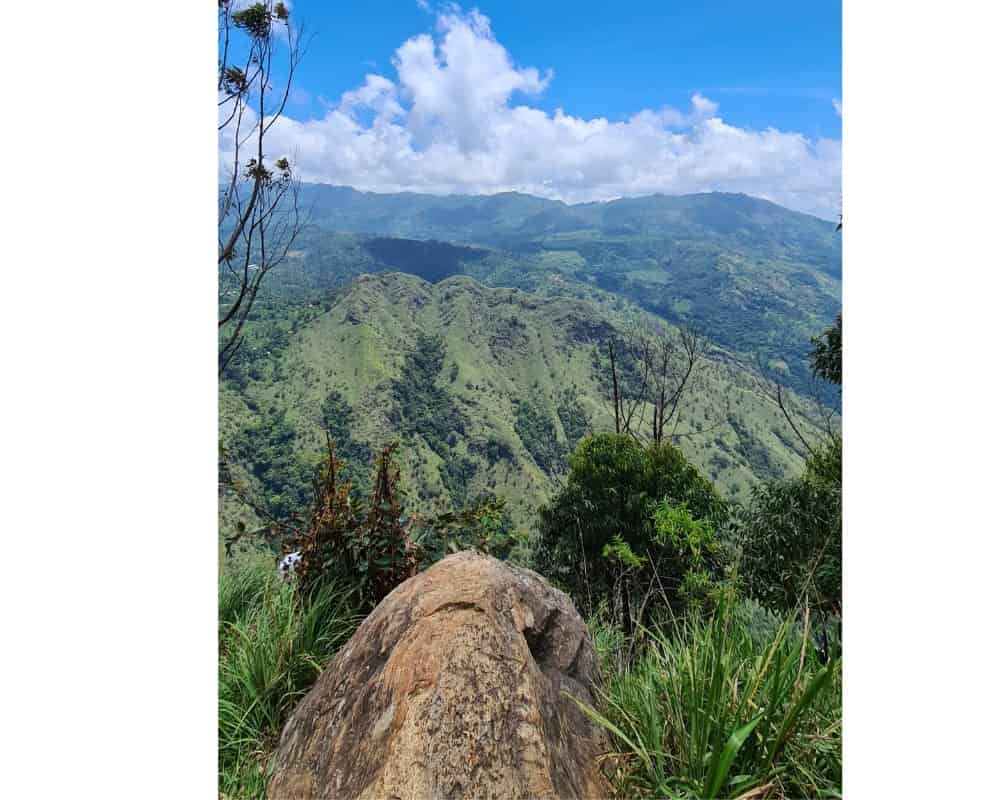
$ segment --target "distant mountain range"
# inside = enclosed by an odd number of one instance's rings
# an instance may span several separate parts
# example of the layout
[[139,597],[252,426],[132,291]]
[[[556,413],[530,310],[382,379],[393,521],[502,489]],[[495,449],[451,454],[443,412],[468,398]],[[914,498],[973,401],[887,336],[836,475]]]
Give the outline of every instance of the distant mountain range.
[[[335,286],[364,271],[399,270],[434,281],[458,274],[470,275],[489,285],[531,289],[543,275],[558,274],[569,284],[591,285],[620,296],[672,323],[696,327],[718,344],[752,361],[760,358],[785,370],[787,384],[803,392],[812,389],[807,360],[810,339],[828,325],[841,307],[841,242],[833,224],[749,196],[717,193],[680,196],[656,196],[574,205],[513,193],[488,196],[446,196],[363,193],[344,187],[304,186],[301,198],[312,222],[297,245],[303,267],[317,286]],[[836,405],[838,395],[826,386],[824,399]]]
[[[835,225],[758,199],[730,194],[659,196],[574,205],[517,194],[482,196],[381,195],[328,186],[305,186],[300,197],[311,218],[287,261],[269,276],[240,356],[221,385],[220,428],[224,446],[263,426],[298,455],[318,451],[323,443],[324,414],[336,406],[350,431],[347,451],[366,454],[390,439],[403,439],[404,478],[419,509],[457,505],[483,491],[507,497],[519,523],[530,525],[533,509],[560,484],[571,449],[583,432],[614,426],[594,357],[607,339],[639,318],[698,328],[713,344],[713,357],[675,432],[681,449],[729,496],[742,497],[755,481],[798,473],[803,455],[776,408],[761,395],[748,366],[758,360],[771,364],[791,388],[805,394],[811,387],[807,358],[809,339],[830,324],[840,307],[841,248]],[[246,456],[242,462],[250,482],[262,466]],[[839,393],[825,385],[823,398],[838,406]]]
[[696,241],[730,249],[748,248],[773,257],[796,258],[839,278],[841,243],[832,223],[744,194],[712,193],[673,196],[657,195],[572,205],[520,193],[473,196],[469,195],[385,194],[357,191],[352,188],[310,184],[302,186],[302,200],[316,225],[347,232],[377,233],[399,237],[485,244],[522,249],[529,241],[541,245],[545,240],[646,237],[684,242]]

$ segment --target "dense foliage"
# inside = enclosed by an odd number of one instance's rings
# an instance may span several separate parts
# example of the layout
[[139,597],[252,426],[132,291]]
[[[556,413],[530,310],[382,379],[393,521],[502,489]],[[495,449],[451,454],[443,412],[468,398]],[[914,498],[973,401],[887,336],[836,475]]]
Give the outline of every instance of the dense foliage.
[[413,348],[406,356],[399,378],[393,381],[392,390],[396,405],[392,413],[392,420],[398,427],[400,432],[407,436],[420,435],[435,453],[445,459],[451,448],[448,437],[463,434],[465,429],[465,420],[450,396],[438,382],[444,364],[445,346],[442,338],[420,333],[415,340]]
[[587,433],[589,428],[587,416],[573,388],[567,387],[561,394],[557,407],[557,412],[565,435],[568,452],[573,452],[578,444]]
[[543,471],[551,475],[561,472],[564,466],[566,454],[565,446],[558,440],[556,428],[551,417],[532,402],[526,400],[516,403],[515,430],[536,463]]
[[762,484],[754,489],[751,501],[739,516],[740,535],[743,551],[741,567],[749,594],[770,607],[780,611],[789,611],[806,602],[813,608],[827,614],[839,614],[841,605],[842,515],[841,449],[839,440],[835,440],[811,458],[805,474],[791,480]]
[[355,415],[352,408],[338,390],[331,390],[326,397],[321,408],[321,423],[324,430],[328,433],[338,456],[347,464],[347,472],[354,486],[363,490],[368,488],[368,477],[373,454],[371,448],[366,443],[357,441],[354,436]]
[[248,464],[250,473],[259,483],[259,492],[255,493],[263,510],[274,519],[287,519],[307,506],[318,461],[294,447],[296,432],[285,414],[273,408],[262,409],[254,422],[242,429],[230,448],[230,455]]
[[710,483],[691,466],[677,448],[669,444],[645,446],[623,434],[603,434],[584,439],[570,460],[570,472],[564,487],[540,512],[539,567],[566,587],[580,606],[593,609],[602,600],[616,609],[627,626],[639,615],[637,591],[648,586],[655,577],[667,605],[681,610],[685,599],[682,588],[692,589],[699,576],[722,574],[714,543],[714,526],[725,518],[726,506]]
[[443,338],[420,333],[415,340],[413,349],[407,354],[399,378],[393,381],[391,388],[395,402],[391,414],[391,420],[406,437],[420,436],[441,461],[438,471],[442,483],[455,507],[461,507],[468,499],[469,484],[475,473],[475,464],[455,450],[455,444],[466,432],[466,418],[452,397],[438,381],[442,374],[446,350]]

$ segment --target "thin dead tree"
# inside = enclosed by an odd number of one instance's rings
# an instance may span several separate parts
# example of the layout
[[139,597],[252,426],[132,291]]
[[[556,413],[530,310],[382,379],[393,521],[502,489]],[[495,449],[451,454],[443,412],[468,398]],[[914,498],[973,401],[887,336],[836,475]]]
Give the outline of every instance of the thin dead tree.
[[287,154],[275,155],[267,150],[268,134],[282,114],[291,92],[293,78],[304,52],[301,26],[292,26],[287,6],[281,2],[238,3],[234,0],[219,0],[218,92],[220,152],[223,168],[218,207],[219,329],[218,369],[221,376],[243,343],[244,328],[265,276],[285,258],[302,227],[299,205],[299,186]]
[[622,425],[621,398],[618,381],[617,368],[615,358],[614,339],[608,339],[608,350],[610,362],[611,384],[611,400],[614,411],[616,434],[620,434]]
[[625,433],[637,438],[647,397],[652,361],[650,357],[652,342],[645,332],[637,326],[630,326],[616,338],[610,338],[607,342],[609,365],[607,377],[609,381],[607,400],[615,420],[616,433]]
[[630,429],[631,410],[633,414],[637,403],[633,377],[634,362],[631,351],[631,329],[627,329],[616,336],[609,337],[607,341],[608,366],[602,377],[607,386],[606,401],[614,418],[616,434],[634,434]]
[[[616,432],[628,434],[641,441],[663,442],[668,425],[673,422],[675,432],[685,394],[690,390],[707,355],[708,344],[705,338],[691,329],[681,329],[676,334],[660,328],[635,324],[617,338],[608,340],[607,401],[614,418]],[[650,429],[646,430],[646,419],[651,410],[652,418]]]
[[707,356],[708,342],[702,335],[690,328],[681,328],[675,338],[663,336],[654,341],[652,356],[654,360],[652,402],[653,406],[652,439],[655,444],[663,443],[665,426],[673,420],[672,436],[675,432],[680,418],[681,401],[686,391],[691,385],[701,364]]

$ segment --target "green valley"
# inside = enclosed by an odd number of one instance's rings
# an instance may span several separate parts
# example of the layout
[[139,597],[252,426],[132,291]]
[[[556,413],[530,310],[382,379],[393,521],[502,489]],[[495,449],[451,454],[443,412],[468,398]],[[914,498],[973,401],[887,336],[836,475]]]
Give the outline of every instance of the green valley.
[[[453,275],[470,275],[486,285],[548,291],[553,276],[561,277],[564,292],[578,297],[596,288],[633,303],[673,324],[694,326],[715,343],[750,362],[759,358],[785,372],[783,381],[800,392],[813,390],[807,359],[810,338],[824,328],[840,309],[841,248],[835,225],[752,197],[719,193],[674,197],[661,195],[571,206],[526,195],[508,194],[481,197],[371,194],[341,187],[306,186],[302,202],[312,215],[272,290],[280,294],[340,286],[361,272],[404,271],[434,282]],[[824,401],[836,405],[838,394],[822,386]]]
[[[335,437],[338,450],[360,476],[368,470],[366,461],[381,444],[400,439],[404,480],[418,509],[458,507],[484,492],[506,498],[515,521],[527,527],[536,509],[559,485],[574,447],[586,433],[614,430],[604,352],[608,340],[639,324],[660,325],[666,336],[677,331],[620,298],[592,286],[567,280],[559,272],[534,274],[533,292],[512,288],[491,288],[463,275],[432,283],[414,275],[393,272],[361,275],[322,303],[299,305],[272,299],[251,334],[239,379],[224,382],[221,397],[223,442],[264,495],[290,495],[300,503],[308,495],[311,455],[322,451],[330,417],[350,420]],[[728,497],[745,497],[752,482],[801,472],[804,452],[794,441],[778,408],[762,394],[750,371],[725,350],[714,345],[683,403],[671,435],[685,453]],[[261,468],[258,460],[276,434],[294,456],[283,469]],[[278,501],[271,510],[278,516],[289,508]]]

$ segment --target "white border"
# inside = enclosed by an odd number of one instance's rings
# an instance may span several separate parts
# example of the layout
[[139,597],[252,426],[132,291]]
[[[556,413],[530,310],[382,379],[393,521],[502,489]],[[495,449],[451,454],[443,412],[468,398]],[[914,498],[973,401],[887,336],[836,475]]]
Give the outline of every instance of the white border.
[[0,291],[0,339],[3,343],[2,527],[8,547],[2,586],[4,714],[2,742],[6,797],[192,798],[216,796],[216,460],[215,273],[210,261],[215,244],[216,147],[214,90],[216,10],[210,3],[37,4],[7,9],[3,48],[3,287]]
[[968,2],[940,4],[850,0],[845,11],[844,121],[845,369],[845,643],[846,649],[845,798],[986,797],[995,793],[990,769],[996,762],[996,545],[997,409],[998,201],[997,11],[993,4]]
[[[0,334],[4,358],[2,483],[8,557],[2,586],[5,796],[183,797],[216,795],[215,495],[216,429],[213,239],[215,168],[214,97],[203,77],[214,69],[215,17],[212,5],[112,3],[40,4],[9,14],[4,45],[4,280],[0,298]],[[953,2],[943,6],[849,0],[846,11],[844,107],[846,410],[846,797],[985,797],[993,793],[995,676],[997,416],[998,187],[997,11],[987,3]]]

